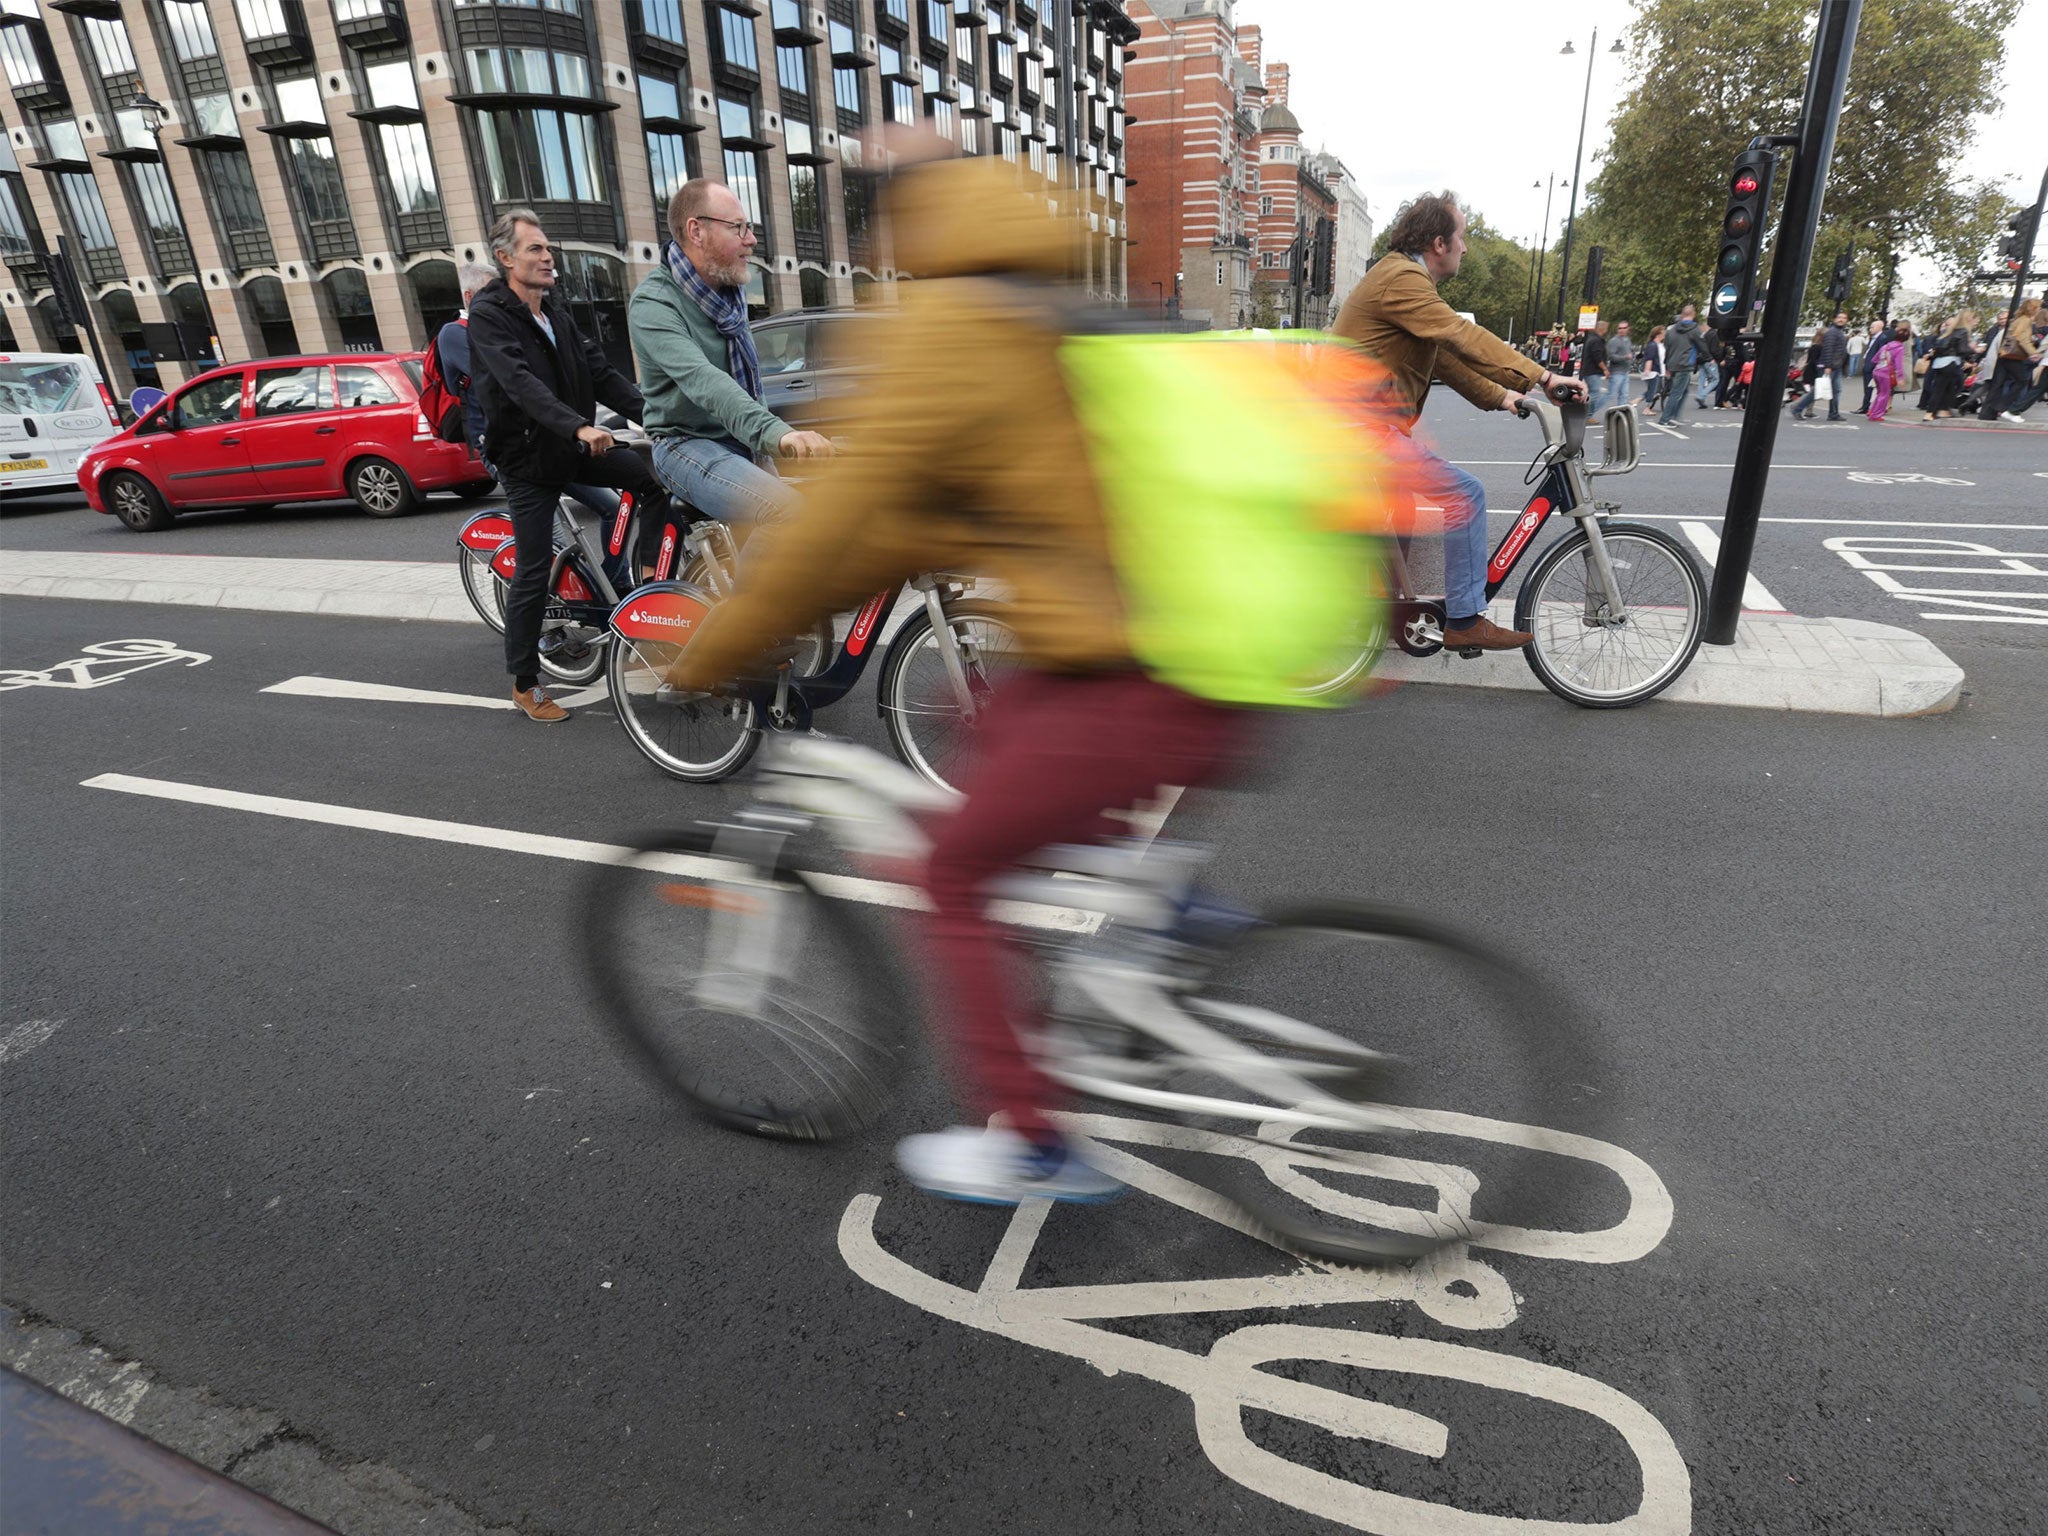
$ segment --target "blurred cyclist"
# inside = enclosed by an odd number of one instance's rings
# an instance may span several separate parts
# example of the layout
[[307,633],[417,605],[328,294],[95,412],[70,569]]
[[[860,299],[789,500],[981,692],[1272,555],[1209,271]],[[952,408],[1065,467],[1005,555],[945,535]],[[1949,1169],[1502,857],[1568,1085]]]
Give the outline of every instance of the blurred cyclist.
[[[1541,386],[1558,398],[1586,399],[1584,383],[1537,365],[1476,324],[1461,318],[1438,294],[1437,285],[1458,273],[1466,248],[1466,217],[1452,193],[1422,195],[1401,208],[1388,234],[1389,250],[1347,298],[1332,329],[1386,366],[1407,403],[1407,431],[1420,415],[1434,376],[1482,410],[1514,410],[1526,391]],[[1484,489],[1479,480],[1424,448],[1413,462],[1428,468],[1414,488],[1445,510],[1446,649],[1465,651],[1519,649],[1532,643],[1533,634],[1500,628],[1485,617],[1487,568],[1490,555]]]
[[794,491],[778,478],[768,455],[803,458],[831,455],[833,445],[820,434],[793,429],[763,406],[760,367],[749,325],[745,286],[756,235],[736,195],[724,184],[700,178],[683,183],[671,199],[662,261],[638,286],[629,305],[629,331],[647,399],[645,427],[654,439],[654,467],[668,489],[709,516],[733,525],[778,521],[794,506]]
[[904,156],[886,194],[898,265],[920,277],[903,288],[900,313],[875,329],[878,365],[848,431],[858,447],[821,477],[804,513],[787,525],[682,654],[670,681],[688,691],[707,691],[739,674],[779,637],[920,570],[969,569],[1003,582],[1024,666],[984,719],[961,809],[938,826],[926,876],[933,951],[967,1098],[979,1116],[1001,1115],[1006,1127],[964,1126],[904,1140],[897,1158],[912,1180],[932,1194],[998,1203],[1109,1198],[1122,1186],[1072,1153],[1045,1116],[1055,1094],[1020,1042],[1026,1005],[1005,981],[1006,945],[984,910],[983,884],[1036,848],[1124,831],[1103,813],[1150,796],[1162,782],[1196,786],[1223,776],[1252,742],[1255,712],[1215,703],[1153,680],[1133,661],[1098,488],[1059,362],[1061,334],[1042,297],[1068,273],[1076,237],[1001,159],[906,163]]

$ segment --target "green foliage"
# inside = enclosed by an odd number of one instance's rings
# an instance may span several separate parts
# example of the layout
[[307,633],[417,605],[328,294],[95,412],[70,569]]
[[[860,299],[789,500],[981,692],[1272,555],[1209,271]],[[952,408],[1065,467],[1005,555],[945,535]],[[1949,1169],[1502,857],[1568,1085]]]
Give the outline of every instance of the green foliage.
[[[1682,302],[1704,303],[1718,237],[1729,168],[1752,134],[1792,131],[1796,126],[1817,18],[1813,0],[1641,0],[1627,42],[1638,80],[1613,113],[1611,145],[1575,238],[1570,293],[1576,298],[1584,245],[1606,245],[1602,315],[1631,318],[1646,333],[1646,315],[1665,320]],[[1931,257],[1957,291],[1996,238],[1995,190],[1953,180],[1983,101],[1999,89],[2000,43],[2022,0],[1868,0],[1863,9],[1803,309],[1809,319],[1830,307],[1824,295],[1836,254],[1854,238],[1858,260],[1849,308],[1859,316],[1874,312],[1886,280],[1886,253]]]
[[[1502,337],[1519,340],[1529,333],[1532,252],[1494,230],[1480,213],[1468,210],[1467,249],[1459,274],[1438,286],[1441,298],[1454,310],[1473,313],[1476,323]],[[1387,253],[1385,227],[1376,238],[1372,253],[1375,262]],[[1536,313],[1547,316],[1549,309],[1540,301]],[[1554,278],[1556,263],[1552,261],[1550,271]]]

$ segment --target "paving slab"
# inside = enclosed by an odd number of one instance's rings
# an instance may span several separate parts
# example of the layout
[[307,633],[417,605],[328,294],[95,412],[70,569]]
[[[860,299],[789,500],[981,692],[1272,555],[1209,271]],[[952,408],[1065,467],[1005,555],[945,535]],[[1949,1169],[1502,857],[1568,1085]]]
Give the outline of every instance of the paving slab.
[[[0,550],[0,596],[75,598],[444,622],[480,623],[461,586],[455,563]],[[1675,702],[1882,717],[1906,717],[1948,711],[1960,699],[1965,673],[1931,641],[1906,629],[1860,620],[1750,611],[1744,614],[1734,646],[1703,646],[1688,671],[1660,697]],[[1543,686],[1518,654],[1493,654],[1470,660],[1446,654],[1418,659],[1397,653],[1384,658],[1376,675],[1397,682],[1531,689]],[[1497,623],[1511,623],[1511,606],[1497,602],[1490,613]]]

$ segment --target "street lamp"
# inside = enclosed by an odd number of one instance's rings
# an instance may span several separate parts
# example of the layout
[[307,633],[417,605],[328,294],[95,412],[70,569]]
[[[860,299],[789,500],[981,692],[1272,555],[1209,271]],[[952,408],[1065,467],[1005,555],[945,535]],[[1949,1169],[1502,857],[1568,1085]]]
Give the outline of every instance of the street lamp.
[[[1587,76],[1582,99],[1582,115],[1571,186],[1570,210],[1566,227],[1562,256],[1556,326],[1561,329],[1564,321],[1565,297],[1573,235],[1575,231],[1576,198],[1581,175],[1584,138],[1590,98],[1590,88],[1594,59],[1597,52],[1597,25],[1589,43]],[[1572,43],[1568,41],[1560,51],[1562,56],[1574,56],[1576,51]],[[1623,43],[1618,38],[1608,52],[1617,54],[1625,51]]]
[[[1536,307],[1544,290],[1544,280],[1543,273],[1546,262],[1551,202],[1557,180],[1554,171],[1549,178],[1542,229],[1538,250],[1538,256],[1533,275],[1533,285],[1529,312],[1532,332],[1536,329]],[[1532,182],[1532,188],[1543,184]]]

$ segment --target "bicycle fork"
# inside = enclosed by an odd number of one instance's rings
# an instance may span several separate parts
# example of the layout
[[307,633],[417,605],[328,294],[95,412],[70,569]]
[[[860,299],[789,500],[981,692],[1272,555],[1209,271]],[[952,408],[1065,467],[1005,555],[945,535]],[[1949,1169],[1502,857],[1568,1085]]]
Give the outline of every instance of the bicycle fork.
[[1587,550],[1582,557],[1589,568],[1583,622],[1587,628],[1601,627],[1614,628],[1626,622],[1627,614],[1610,553],[1605,543],[1601,520],[1606,514],[1619,509],[1614,503],[1594,502],[1590,513],[1579,515],[1577,519],[1588,540]]

